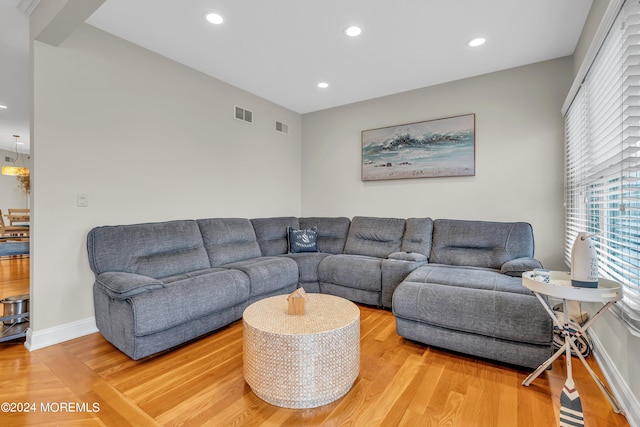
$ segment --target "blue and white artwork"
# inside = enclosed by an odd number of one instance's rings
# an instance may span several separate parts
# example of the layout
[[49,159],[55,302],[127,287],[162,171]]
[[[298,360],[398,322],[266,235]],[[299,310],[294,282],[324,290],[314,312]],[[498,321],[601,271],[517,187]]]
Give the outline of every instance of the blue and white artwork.
[[436,177],[475,176],[475,113],[459,116],[364,131],[362,133],[362,181]]

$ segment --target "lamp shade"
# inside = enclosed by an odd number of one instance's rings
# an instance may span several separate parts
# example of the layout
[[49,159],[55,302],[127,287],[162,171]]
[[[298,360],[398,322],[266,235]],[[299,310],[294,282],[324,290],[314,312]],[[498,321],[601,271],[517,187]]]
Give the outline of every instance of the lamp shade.
[[5,175],[17,176],[22,175],[28,175],[29,173],[29,168],[24,167],[8,166],[3,166],[2,169],[2,174]]

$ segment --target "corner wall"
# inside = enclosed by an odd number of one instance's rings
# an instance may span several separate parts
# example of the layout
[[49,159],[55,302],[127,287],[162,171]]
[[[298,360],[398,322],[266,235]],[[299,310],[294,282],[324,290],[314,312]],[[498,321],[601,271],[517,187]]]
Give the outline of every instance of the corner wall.
[[[563,200],[563,155],[564,124],[560,109],[572,81],[572,63],[571,56],[535,64],[303,115],[302,186],[302,215],[359,215],[404,217],[417,216],[443,218],[530,222],[533,226],[536,242],[536,255],[548,269],[565,269],[563,258],[564,217]],[[361,182],[361,131],[371,129],[454,116],[468,113],[476,113],[476,173],[474,177],[430,178]]]
[[[55,329],[75,325],[86,330],[93,316],[92,284],[95,278],[89,268],[86,247],[86,234],[94,226],[205,217],[256,217],[300,214],[301,183],[299,160],[301,155],[301,116],[293,112],[84,24],[57,47],[35,41],[33,48],[33,84],[34,98],[32,128],[33,177],[32,256],[32,348],[42,347],[43,334],[64,336],[64,332]],[[233,118],[236,104],[253,111],[254,123],[248,124]],[[275,132],[275,120],[289,124],[289,134]],[[88,194],[88,207],[77,207],[77,193]],[[83,334],[77,330],[68,332],[71,338]]]

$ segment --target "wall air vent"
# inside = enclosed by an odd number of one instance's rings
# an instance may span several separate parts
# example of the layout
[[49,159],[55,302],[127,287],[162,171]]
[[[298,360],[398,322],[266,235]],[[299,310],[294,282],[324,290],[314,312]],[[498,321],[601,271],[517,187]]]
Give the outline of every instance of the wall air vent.
[[277,121],[275,122],[276,126],[276,131],[278,131],[283,133],[288,134],[288,126],[287,124],[282,122]]
[[234,117],[239,120],[243,121],[247,123],[252,123],[253,121],[253,112],[242,107],[236,105],[235,108],[234,113]]
[[6,156],[5,155],[4,161],[8,163],[12,163],[16,161],[16,159],[12,157]]

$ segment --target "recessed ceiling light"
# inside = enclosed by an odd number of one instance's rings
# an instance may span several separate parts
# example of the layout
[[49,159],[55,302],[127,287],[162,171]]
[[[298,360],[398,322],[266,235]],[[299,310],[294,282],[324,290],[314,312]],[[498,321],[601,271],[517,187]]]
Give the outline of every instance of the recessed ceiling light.
[[321,82],[317,84],[317,87],[320,88],[325,89],[323,88],[328,88],[329,86],[330,85],[326,82]]
[[5,105],[0,105],[0,109],[6,109],[9,108]]
[[346,35],[351,37],[355,37],[361,34],[362,30],[360,27],[356,26],[351,26],[347,28],[344,31]]
[[479,38],[475,38],[467,42],[467,45],[471,47],[476,47],[481,45],[485,43],[487,39],[480,37]]
[[224,20],[222,16],[216,13],[206,13],[205,16],[206,20],[211,23],[216,25],[221,24],[225,21]]

